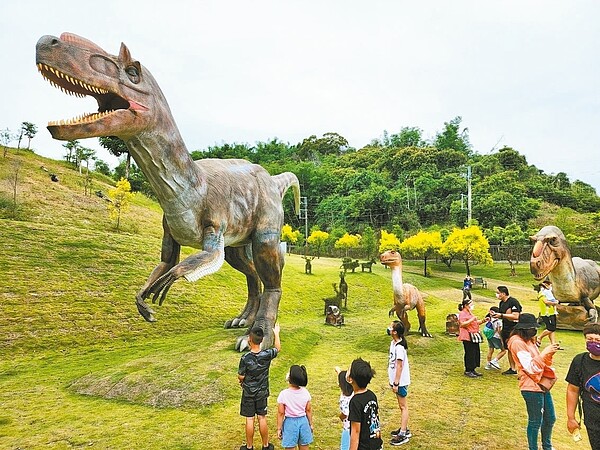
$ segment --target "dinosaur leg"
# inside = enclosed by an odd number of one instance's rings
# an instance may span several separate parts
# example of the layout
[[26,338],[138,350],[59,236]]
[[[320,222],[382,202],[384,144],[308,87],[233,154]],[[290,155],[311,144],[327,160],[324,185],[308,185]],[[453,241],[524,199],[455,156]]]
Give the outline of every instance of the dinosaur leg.
[[420,297],[415,307],[419,320],[419,324],[420,324],[419,328],[420,332],[423,337],[432,337],[428,331],[425,324],[426,318],[426,314],[425,305],[422,297]]
[[203,250],[190,256],[174,266],[152,282],[141,294],[141,298],[145,299],[153,295],[153,302],[160,297],[159,304],[163,302],[169,289],[176,280],[182,277],[191,282],[197,280],[202,277],[213,273],[219,270],[224,261],[224,239],[222,234],[218,232],[212,227],[207,227],[204,232]]
[[[254,323],[249,324],[249,329],[254,326],[258,326],[262,328],[264,332],[264,336],[261,348],[268,348],[272,346],[274,341],[273,330],[272,330],[277,318],[279,304],[281,297],[281,276],[284,263],[284,258],[280,251],[279,241],[280,233],[279,229],[260,231],[257,237],[253,239],[252,250],[254,263],[258,274],[264,286],[264,290],[260,298],[259,307],[255,318]],[[240,337],[236,343],[236,349],[243,351],[247,346],[248,335],[245,335]]]
[[593,302],[588,297],[584,297],[581,301],[587,312],[589,317],[588,321],[592,323],[597,323],[598,319],[598,313],[596,308]]
[[242,312],[235,318],[228,320],[225,324],[225,328],[243,327],[249,322],[253,322],[257,312],[259,304],[261,292],[261,283],[251,258],[251,248],[248,246],[244,247],[238,247],[234,248],[230,247],[225,248],[225,260],[235,269],[241,272],[246,276],[247,284],[248,296],[246,304]]
[[163,228],[164,232],[162,241],[161,258],[161,262],[152,272],[144,285],[136,295],[136,305],[139,312],[148,322],[153,322],[157,320],[153,317],[154,312],[145,301],[148,296],[148,292],[151,286],[162,276],[175,266],[179,262],[180,250],[180,246],[173,238],[170,233],[166,222],[163,217]]
[[408,311],[404,310],[401,318],[399,319],[402,321],[405,328],[405,335],[407,335],[410,330],[411,325],[409,321],[407,312]]

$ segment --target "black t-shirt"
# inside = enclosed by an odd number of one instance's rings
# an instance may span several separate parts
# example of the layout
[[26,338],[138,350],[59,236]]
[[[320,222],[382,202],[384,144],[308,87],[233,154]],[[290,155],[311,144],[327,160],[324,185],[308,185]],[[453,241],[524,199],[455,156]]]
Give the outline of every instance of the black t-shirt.
[[269,368],[272,360],[277,356],[278,352],[276,348],[271,348],[266,350],[262,350],[258,353],[249,352],[241,357],[237,374],[245,376],[242,385],[244,396],[259,399],[269,397]]
[[574,356],[566,377],[567,382],[580,388],[580,396],[581,394],[585,427],[600,431],[600,361],[592,359],[588,352]]
[[[507,313],[517,312],[522,313],[522,307],[518,300],[513,297],[508,297],[507,301],[500,301],[499,306],[499,312],[503,314]],[[517,322],[509,319],[504,318],[502,322],[503,322],[503,334],[509,334],[515,326]]]
[[363,393],[355,394],[350,401],[348,418],[350,422],[359,422],[361,426],[360,430],[358,450],[379,450],[383,447],[383,442],[381,438],[381,430],[378,409],[378,404],[376,395],[372,391],[368,390]]

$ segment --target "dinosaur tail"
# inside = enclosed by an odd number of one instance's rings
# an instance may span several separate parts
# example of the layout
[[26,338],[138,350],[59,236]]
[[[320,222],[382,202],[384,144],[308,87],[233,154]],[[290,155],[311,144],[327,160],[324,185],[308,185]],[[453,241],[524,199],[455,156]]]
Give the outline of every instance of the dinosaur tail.
[[299,216],[300,210],[300,189],[299,182],[295,174],[289,172],[285,172],[280,174],[272,176],[273,181],[274,181],[278,188],[282,199],[289,188],[292,187],[294,192],[294,201],[295,211]]

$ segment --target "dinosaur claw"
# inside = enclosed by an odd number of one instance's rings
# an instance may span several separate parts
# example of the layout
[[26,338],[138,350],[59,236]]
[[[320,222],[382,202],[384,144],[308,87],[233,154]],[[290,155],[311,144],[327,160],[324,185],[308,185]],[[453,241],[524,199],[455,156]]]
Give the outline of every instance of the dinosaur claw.
[[248,341],[248,335],[244,335],[237,338],[235,348],[237,351],[242,352],[249,348]]
[[142,300],[137,300],[136,304],[138,311],[146,321],[151,322],[156,322],[156,320],[153,316],[154,312],[147,304],[147,303]]
[[240,319],[238,318],[234,318],[236,319],[233,319],[231,323],[231,327],[239,327],[240,321]]

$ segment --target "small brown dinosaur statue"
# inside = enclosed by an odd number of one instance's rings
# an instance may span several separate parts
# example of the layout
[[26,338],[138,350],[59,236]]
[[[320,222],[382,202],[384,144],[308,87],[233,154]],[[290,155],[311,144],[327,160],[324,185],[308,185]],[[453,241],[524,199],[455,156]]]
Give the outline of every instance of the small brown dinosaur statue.
[[[71,95],[94,97],[98,104],[98,112],[67,120],[49,123],[48,128],[54,139],[71,140],[104,136],[116,136],[123,140],[136,163],[148,179],[164,212],[161,261],[136,295],[136,303],[139,313],[149,322],[155,321],[154,312],[145,301],[149,298],[162,304],[172,284],[181,277],[191,282],[217,271],[225,261],[246,276],[248,291],[246,306],[237,317],[226,322],[225,327],[246,326],[261,326],[265,332],[264,347],[271,346],[273,341],[272,329],[276,321],[281,294],[281,280],[284,257],[279,246],[283,217],[282,199],[288,187],[293,187],[297,212],[299,207],[299,182],[292,172],[271,176],[261,166],[237,159],[226,160],[208,159],[193,162],[182,139],[163,93],[150,72],[132,57],[127,47],[122,43],[118,56],[111,55],[89,40],[70,33],[63,33],[60,37],[42,36],[36,46],[36,61],[39,71],[50,83]],[[201,250],[180,262],[180,246],[187,246]],[[235,347],[241,351],[247,347],[247,334],[238,338]]]
[[562,303],[576,303],[584,306],[591,322],[598,322],[598,313],[593,302],[600,294],[600,266],[594,261],[571,256],[566,239],[562,231],[557,226],[545,226],[530,238],[534,244],[530,261],[530,271],[536,280],[540,281],[548,276],[552,283],[554,296]]
[[419,319],[419,330],[422,336],[427,337],[432,337],[428,331],[425,324],[426,316],[425,304],[422,295],[414,285],[407,283],[403,283],[402,274],[402,259],[400,253],[394,250],[388,250],[380,255],[380,260],[381,264],[390,267],[392,274],[392,282],[394,298],[394,305],[390,312],[390,316],[395,312],[397,316],[404,324],[406,333],[408,333],[410,326],[407,312],[415,308]]

